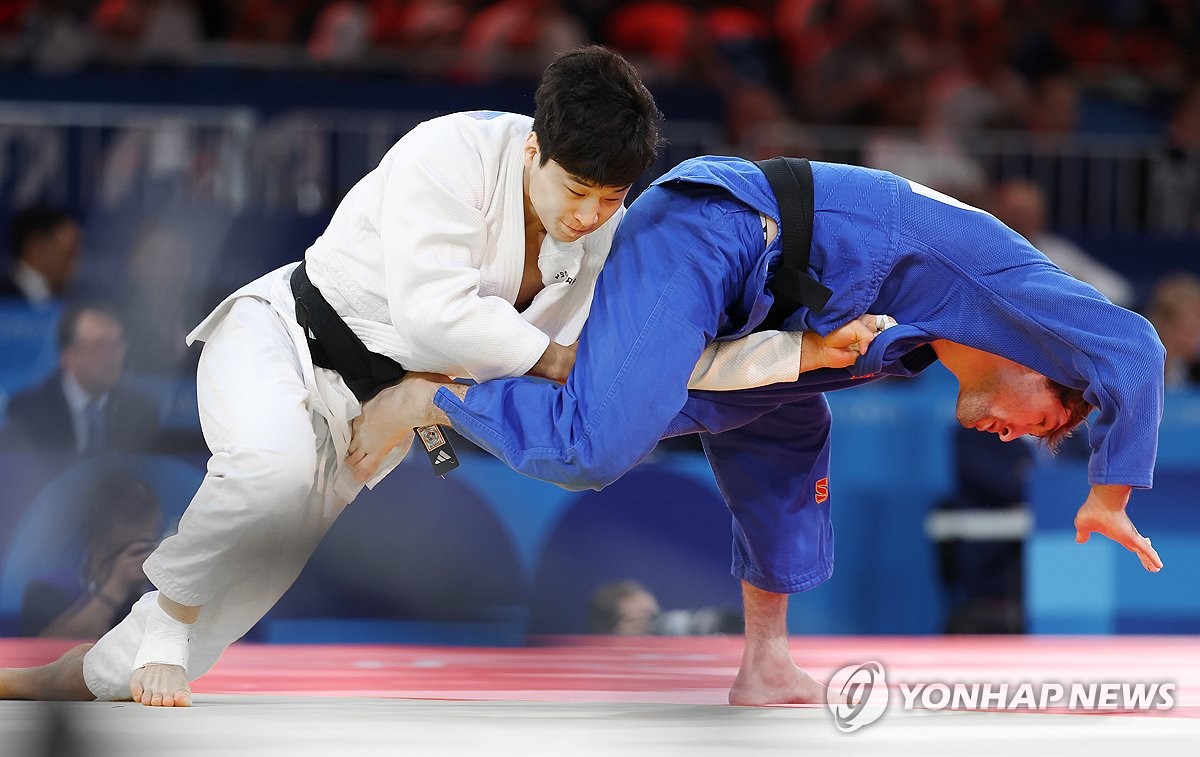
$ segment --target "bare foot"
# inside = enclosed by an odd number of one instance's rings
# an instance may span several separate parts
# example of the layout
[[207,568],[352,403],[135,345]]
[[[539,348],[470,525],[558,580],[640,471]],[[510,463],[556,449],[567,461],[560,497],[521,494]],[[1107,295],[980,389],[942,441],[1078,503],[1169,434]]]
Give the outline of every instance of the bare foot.
[[796,666],[784,639],[758,645],[748,644],[744,652],[741,667],[729,693],[729,703],[735,705],[807,704],[824,704],[829,699],[837,699],[836,694]]
[[71,649],[55,661],[41,667],[0,669],[0,699],[16,699],[46,701],[90,701],[96,698],[85,684],[83,676],[83,657],[93,644],[82,644]]
[[729,693],[729,703],[733,705],[742,705],[755,706],[777,704],[825,704],[831,693],[825,686],[798,668],[793,665],[793,670],[788,674],[767,678],[740,671]]
[[187,707],[191,705],[191,693],[184,670],[181,666],[150,663],[132,672],[130,683],[132,700],[147,706],[176,707]]

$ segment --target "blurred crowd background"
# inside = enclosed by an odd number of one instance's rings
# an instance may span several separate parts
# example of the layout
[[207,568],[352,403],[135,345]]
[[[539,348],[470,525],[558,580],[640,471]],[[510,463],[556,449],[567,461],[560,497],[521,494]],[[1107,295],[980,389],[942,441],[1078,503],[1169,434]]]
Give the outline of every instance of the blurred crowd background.
[[[532,85],[553,54],[590,41],[609,45],[635,62],[666,114],[668,145],[646,181],[682,159],[707,152],[763,158],[791,154],[889,169],[996,214],[1067,271],[1152,320],[1168,349],[1168,403],[1162,457],[1170,484],[1156,501],[1178,537],[1182,584],[1141,585],[1104,561],[1105,585],[1067,602],[1046,582],[1085,552],[1056,552],[1083,490],[1086,444],[1051,460],[1027,444],[999,445],[955,429],[945,379],[936,370],[904,387],[883,385],[835,408],[834,482],[840,447],[880,445],[878,470],[848,478],[838,503],[840,571],[792,619],[797,632],[881,633],[1055,630],[1200,632],[1200,605],[1175,593],[1200,567],[1200,524],[1174,493],[1194,491],[1200,468],[1194,440],[1200,425],[1200,131],[1200,3],[1195,0],[574,0],[4,0],[0,2],[0,227],[8,230],[0,275],[0,633],[99,628],[142,588],[136,567],[147,548],[146,522],[167,532],[197,483],[206,458],[195,409],[195,350],[182,337],[226,294],[260,274],[299,257],[321,231],[341,196],[415,123],[442,113],[473,108],[532,112]],[[399,493],[423,485],[424,469],[401,469],[397,486],[357,503],[260,639],[324,639],[320,618],[371,618],[385,638],[411,638],[423,622],[470,622],[509,642],[526,634],[623,628],[687,633],[736,628],[737,586],[728,576],[728,519],[693,447],[660,450],[639,472],[644,489],[572,496],[513,476],[488,460],[470,459],[453,495],[460,518],[409,504]],[[353,576],[368,570],[394,576],[383,597]],[[113,507],[113,519],[102,518],[104,493],[162,507]],[[674,520],[644,515],[666,499],[690,505]],[[621,624],[620,603],[635,605],[640,621]],[[1055,502],[1048,518],[1035,517],[1038,499]],[[393,553],[401,542],[413,559],[399,567]],[[1052,467],[1079,489],[1059,489]]]

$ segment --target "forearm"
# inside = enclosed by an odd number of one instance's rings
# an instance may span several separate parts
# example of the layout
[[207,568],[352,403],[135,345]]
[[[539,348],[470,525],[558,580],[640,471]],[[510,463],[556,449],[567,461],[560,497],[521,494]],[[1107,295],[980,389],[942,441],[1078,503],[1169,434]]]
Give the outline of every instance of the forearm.
[[425,419],[421,425],[441,425],[450,426],[451,422],[445,412],[435,404],[435,397],[438,389],[444,388],[460,400],[464,400],[470,387],[460,384],[445,384],[441,385],[431,385],[422,395],[422,405]]
[[796,381],[801,371],[801,350],[802,332],[765,331],[752,334],[740,339],[712,343],[704,350],[689,380],[688,388],[694,390],[725,391],[760,387],[775,383]]
[[445,411],[456,430],[521,473],[573,489],[599,489],[616,479],[651,451],[687,397],[686,380],[703,346],[700,332],[686,329],[677,319],[665,317],[664,322],[642,333],[644,340],[628,353],[614,349],[608,337],[582,341],[578,366],[564,386],[520,379],[485,382],[465,390],[438,392],[434,402]]
[[574,348],[561,345],[551,340],[541,357],[527,373],[526,375],[548,379],[560,383],[564,383],[574,364],[576,353]]

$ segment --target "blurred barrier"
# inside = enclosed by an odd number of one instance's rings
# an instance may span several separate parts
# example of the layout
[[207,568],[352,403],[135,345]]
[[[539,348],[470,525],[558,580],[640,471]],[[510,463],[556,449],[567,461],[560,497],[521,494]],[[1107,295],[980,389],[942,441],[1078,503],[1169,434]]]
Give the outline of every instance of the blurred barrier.
[[[0,103],[0,207],[22,207],[42,198],[79,208],[154,207],[170,201],[209,203],[232,209],[285,209],[308,215],[328,212],[354,183],[372,169],[396,140],[418,122],[443,113],[480,108],[527,108],[509,87],[441,89],[434,98],[428,86],[399,83],[381,100],[377,88],[315,77],[306,93],[278,105],[160,105],[14,101]],[[711,114],[672,115],[666,126],[667,145],[648,178],[691,156],[725,152],[756,157],[793,150],[817,159],[872,165],[874,160],[926,184],[935,177],[977,193],[989,182],[1016,177],[1033,179],[1047,191],[1053,214],[1049,226],[1077,234],[1196,234],[1170,209],[1187,200],[1164,182],[1171,160],[1159,136],[1076,134],[1048,139],[1023,132],[964,131],[933,138],[915,131],[773,124],[753,131],[742,145],[727,145],[719,103],[712,103]],[[669,90],[660,94],[667,103],[687,96]],[[330,98],[346,104],[338,107],[317,104]],[[387,108],[386,103],[404,103],[403,108]]]

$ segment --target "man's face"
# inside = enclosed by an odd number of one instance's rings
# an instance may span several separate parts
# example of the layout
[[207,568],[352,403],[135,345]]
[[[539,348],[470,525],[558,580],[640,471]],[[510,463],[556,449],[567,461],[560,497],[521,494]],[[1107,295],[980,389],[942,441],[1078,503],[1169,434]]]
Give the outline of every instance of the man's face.
[[529,204],[548,234],[559,242],[573,242],[594,231],[610,219],[622,205],[630,187],[599,187],[585,183],[578,177],[573,176],[551,159],[542,165],[535,135],[530,134],[524,151],[528,180],[527,191]]
[[30,263],[44,275],[55,292],[62,292],[70,282],[74,274],[82,245],[82,235],[78,224],[72,221],[60,224],[50,232],[31,243],[32,249],[28,252]]
[[110,315],[101,311],[85,310],[76,321],[73,340],[64,348],[60,357],[63,370],[73,376],[86,391],[94,397],[111,390],[120,380],[127,349],[121,324]]
[[1002,441],[1008,442],[1027,434],[1041,437],[1068,422],[1070,414],[1044,376],[1017,364],[1006,361],[982,375],[969,385],[961,385],[956,410],[957,418],[964,427],[997,434]]
[[618,618],[614,626],[612,633],[616,635],[647,635],[652,633],[654,622],[660,612],[660,607],[654,596],[644,591],[637,591],[626,595],[618,602],[617,611]]

